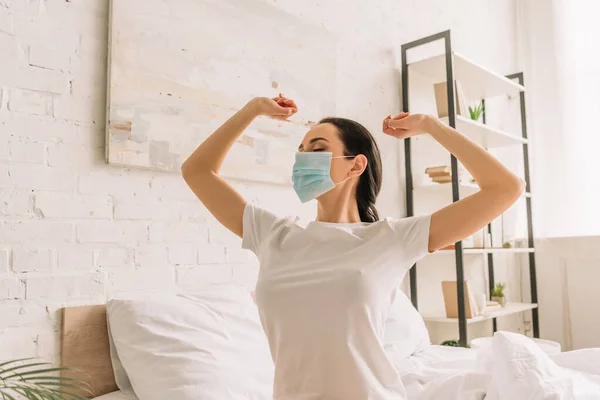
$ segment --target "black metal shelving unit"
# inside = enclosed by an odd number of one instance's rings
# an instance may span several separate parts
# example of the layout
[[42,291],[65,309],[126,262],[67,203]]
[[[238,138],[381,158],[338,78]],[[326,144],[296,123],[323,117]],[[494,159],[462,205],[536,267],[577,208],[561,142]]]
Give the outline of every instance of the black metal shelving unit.
[[[412,49],[438,41],[444,41],[445,80],[447,84],[448,106],[448,124],[455,129],[457,125],[454,80],[455,82],[454,54],[452,48],[450,31],[448,30],[401,45],[402,79],[402,97],[403,111],[407,113],[410,109],[409,100],[409,64],[407,60],[407,52]],[[539,339],[539,322],[537,304],[537,288],[532,217],[531,185],[530,180],[528,152],[525,95],[524,90],[519,90],[523,155],[524,159],[524,173],[526,184],[526,203],[529,256],[529,263],[531,303],[537,305],[531,309],[532,313],[533,336]],[[464,296],[464,254],[462,242],[457,242],[455,246],[455,256],[457,288],[459,340],[462,346],[466,346],[468,342],[466,314]],[[412,168],[411,138],[404,140],[405,152],[406,185],[407,216],[414,216],[414,192]],[[457,159],[451,155],[452,188],[452,202],[460,200],[460,189]],[[410,279],[411,301],[418,310],[417,276],[418,272],[416,264],[410,271]],[[495,284],[494,279],[494,266],[493,252],[487,252],[489,287],[490,293]],[[517,80],[520,86],[524,86],[523,72],[505,76],[511,80]],[[492,318],[494,333],[496,330],[496,318]],[[490,224],[487,230],[491,234],[492,229]],[[482,121],[485,125],[485,111]],[[481,99],[485,105],[485,97]]]

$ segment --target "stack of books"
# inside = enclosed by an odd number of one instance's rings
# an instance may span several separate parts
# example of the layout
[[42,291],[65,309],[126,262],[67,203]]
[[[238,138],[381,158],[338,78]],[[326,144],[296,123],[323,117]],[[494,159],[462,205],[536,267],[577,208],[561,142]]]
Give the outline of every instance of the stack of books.
[[[484,308],[480,309],[476,303],[474,295],[466,279],[464,282],[464,300],[466,317],[467,319],[474,318],[481,315],[486,315],[487,313],[501,309],[503,307],[497,302],[487,300]],[[442,281],[442,288],[447,318],[458,318],[458,306],[456,281]]]
[[450,166],[436,166],[434,167],[430,167],[425,170],[426,174],[430,177],[433,182],[438,183],[450,183],[452,180],[451,170]]
[[502,308],[501,304],[495,301],[489,301],[489,299],[486,303],[486,307],[482,310],[480,312],[484,314],[489,313],[487,312],[498,310]]

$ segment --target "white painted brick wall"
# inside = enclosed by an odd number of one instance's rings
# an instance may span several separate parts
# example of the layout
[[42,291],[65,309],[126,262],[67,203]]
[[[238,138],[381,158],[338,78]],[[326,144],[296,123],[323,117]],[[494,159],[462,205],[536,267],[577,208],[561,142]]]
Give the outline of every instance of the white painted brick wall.
[[52,115],[53,106],[52,105],[53,96],[47,93],[30,90],[18,89],[14,89],[9,92],[9,96],[7,102],[8,108],[9,110],[19,112],[36,115]]
[[226,247],[221,245],[207,244],[208,245],[203,245],[198,248],[198,252],[197,261],[198,264],[216,264],[225,263],[226,258]]
[[43,143],[36,142],[32,142],[26,139],[20,140],[12,140],[7,143],[10,156],[10,161],[17,163],[29,163],[42,164],[45,162],[46,148]]
[[198,247],[194,244],[177,244],[168,246],[168,259],[169,263],[176,265],[195,264],[198,259]]
[[25,217],[30,217],[34,215],[33,210],[33,199],[30,192],[22,190],[0,190],[0,216]]
[[214,283],[221,283],[231,281],[233,276],[233,268],[231,265],[219,264],[207,264],[209,265],[176,266],[177,284],[184,286],[194,286],[201,285],[207,282]]
[[53,259],[54,255],[50,249],[42,248],[37,248],[26,247],[22,248],[17,248],[13,249],[12,260],[12,269],[16,272],[47,271],[51,271],[53,267]]
[[139,196],[123,197],[119,196],[114,201],[114,219],[141,220],[168,221],[177,220],[180,213],[178,208],[170,201],[164,201],[161,199],[150,199]]
[[72,300],[80,298],[85,299],[92,297],[104,296],[105,286],[105,274],[101,272],[86,272],[77,274],[61,275],[55,274],[51,276],[45,275],[26,277],[25,281],[26,287],[26,299]]
[[[254,256],[240,249],[241,240],[219,226],[177,175],[112,167],[104,164],[104,135],[108,14],[108,0],[0,0],[0,193],[0,358],[38,356],[55,362],[59,353],[57,337],[60,327],[59,309],[65,305],[96,303],[123,291],[164,293],[188,290],[207,282],[236,282],[251,287],[259,271]],[[268,3],[326,27],[339,36],[336,105],[338,114],[358,119],[376,131],[382,116],[400,110],[396,59],[400,43],[452,27],[457,48],[503,70],[513,70],[513,59],[506,56],[515,40],[505,29],[512,24],[513,1],[461,0],[451,7],[443,0],[403,3],[396,0],[378,0],[371,2],[340,0],[323,1],[263,0]],[[394,216],[403,215],[401,186],[398,179],[397,141],[380,137],[386,168],[386,179],[382,196],[382,213]],[[313,209],[302,209],[290,189],[249,183],[233,183],[248,199],[259,201],[277,211],[311,214]],[[472,9],[489,11],[478,21],[468,18]]]
[[68,169],[63,169],[43,167],[35,167],[15,164],[9,170],[10,179],[15,188],[22,189],[69,192],[73,190],[75,186],[75,177],[72,171]]
[[111,196],[101,195],[91,195],[71,194],[60,192],[43,192],[41,191],[36,193],[34,203],[35,208],[45,218],[81,218],[104,219],[110,219],[113,213],[113,204]]
[[3,33],[8,35],[12,35],[13,33],[13,17],[6,8],[0,7],[0,33]]
[[134,268],[134,251],[130,249],[115,247],[109,247],[111,248],[96,249],[94,252],[94,266],[103,270]]
[[85,245],[79,244],[70,244],[65,246],[57,246],[56,250],[57,252],[56,269],[60,271],[77,270],[94,270],[94,249]]
[[55,222],[33,219],[28,220],[16,221],[11,220],[0,222],[0,243],[6,244],[23,243],[49,242],[57,244],[59,243],[72,242],[73,238],[73,224],[68,222]]
[[10,266],[10,260],[11,254],[10,249],[4,249],[0,248],[0,274],[9,272]]
[[0,329],[19,327],[27,327],[39,324],[50,322],[50,318],[46,311],[45,304],[32,302],[26,305],[13,301],[5,301],[2,308],[0,308]]
[[172,242],[185,242],[206,243],[208,239],[208,231],[206,224],[190,222],[173,222],[169,223],[155,223],[149,226],[149,239],[151,243]]
[[92,222],[82,222],[77,225],[77,241],[80,243],[97,243],[134,244],[147,242],[148,236],[148,228],[147,224],[130,221],[96,221]]
[[48,48],[37,45],[33,45],[29,47],[29,65],[54,70],[63,71],[67,71],[69,67],[69,56],[63,52],[59,51],[57,48]]

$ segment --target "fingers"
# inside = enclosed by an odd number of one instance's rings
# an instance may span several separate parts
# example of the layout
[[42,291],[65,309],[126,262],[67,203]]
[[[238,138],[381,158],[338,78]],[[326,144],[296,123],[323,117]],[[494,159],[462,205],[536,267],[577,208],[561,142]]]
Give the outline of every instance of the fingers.
[[291,116],[297,112],[297,108],[293,107],[282,106],[278,105],[277,110],[274,114],[278,116],[287,117]]
[[405,129],[405,118],[406,118],[411,114],[407,112],[404,112],[397,114],[394,116],[388,116],[384,121],[384,126],[385,126],[389,129],[395,130],[398,129]]
[[411,113],[406,112],[402,112],[391,118],[394,120],[398,120],[406,117]]
[[386,129],[395,130],[399,128],[401,128],[402,124],[397,124],[399,123],[395,122],[403,119],[410,115],[410,113],[406,112],[402,112],[393,116],[389,115],[384,119],[383,124],[383,130],[385,131]]
[[389,122],[391,118],[391,115],[390,115],[383,120],[383,124],[382,129],[385,133],[389,133],[387,131],[391,129],[389,126]]
[[287,107],[292,108],[297,110],[297,106],[293,99],[288,99],[288,98],[279,93],[279,96],[272,99],[281,107]]
[[398,119],[391,119],[387,121],[387,125],[389,128],[394,130],[399,129],[406,129],[406,126],[405,121],[402,120],[402,118]]
[[283,94],[279,93],[280,94],[276,97],[271,98],[272,102],[268,104],[268,108],[269,109],[265,110],[265,114],[274,119],[285,120],[297,112],[298,108],[295,102],[291,99],[286,98]]

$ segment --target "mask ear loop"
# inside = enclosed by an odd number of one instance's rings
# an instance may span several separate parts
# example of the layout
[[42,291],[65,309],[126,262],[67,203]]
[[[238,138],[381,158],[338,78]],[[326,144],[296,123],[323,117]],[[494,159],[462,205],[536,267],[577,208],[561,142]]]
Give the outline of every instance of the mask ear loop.
[[334,186],[335,184],[336,186],[341,184],[345,182],[351,178],[352,177],[348,177],[339,182],[334,182]]
[[[354,158],[357,156],[355,155],[351,156],[338,156],[332,157],[332,159],[337,158]],[[334,182],[334,186],[335,184],[336,186],[343,183],[351,178],[352,177],[348,177],[339,182]]]

